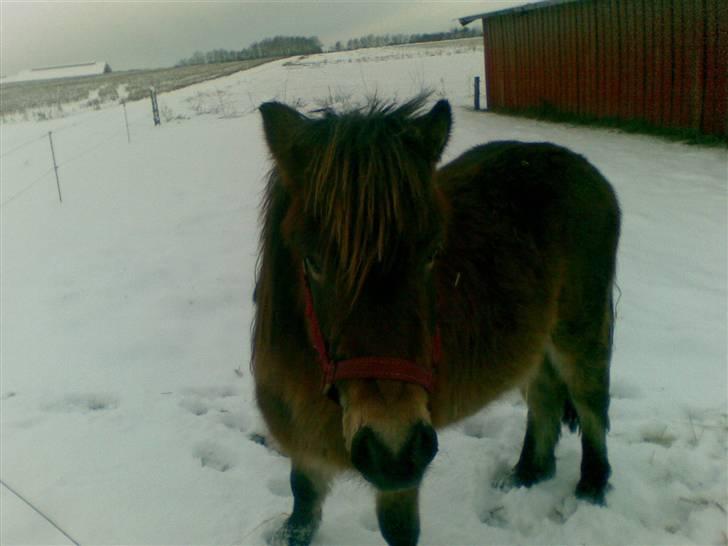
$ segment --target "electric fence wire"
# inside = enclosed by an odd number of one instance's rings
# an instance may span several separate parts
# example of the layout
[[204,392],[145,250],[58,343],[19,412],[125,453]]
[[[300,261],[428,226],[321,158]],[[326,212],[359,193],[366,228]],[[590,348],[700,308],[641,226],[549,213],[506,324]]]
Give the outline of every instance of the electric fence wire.
[[[119,130],[115,130],[109,137],[100,141],[94,146],[62,162],[58,166],[59,169],[85,156],[96,150],[113,139],[118,137],[123,133]],[[22,196],[55,170],[51,167],[23,188],[1,203],[0,204],[0,208],[4,207],[11,202]],[[43,138],[48,138],[45,134]]]
[[[1,151],[0,158],[4,158],[34,143],[48,138],[48,132],[44,132],[44,133],[32,139],[22,143],[8,150]],[[96,121],[95,119],[88,119],[61,126],[49,131],[55,134],[60,132],[64,132],[70,129],[89,124]],[[86,136],[93,136],[99,133],[98,131]],[[141,115],[136,118],[139,119]]]
[[[86,119],[82,119],[59,127],[48,129],[55,134],[67,131],[74,128],[81,127],[94,123],[98,123],[98,118],[90,114]],[[93,114],[104,113],[109,109],[105,108],[97,112],[90,112]],[[46,137],[48,132],[46,132],[40,138]],[[87,114],[88,112],[84,111],[80,111],[81,114]],[[76,114],[72,113],[68,116],[73,116]],[[63,119],[61,118],[54,118],[57,119]]]
[[[95,145],[61,162],[57,166],[59,169],[95,151],[112,140],[125,134],[125,130],[115,129],[111,132],[105,131],[97,131],[87,136],[96,136],[102,134],[108,135],[107,138],[97,141]],[[50,168],[46,171],[20,190],[4,201],[0,203],[0,209],[14,201],[26,193],[33,187],[54,171],[54,168]],[[44,134],[32,140],[27,141],[3,153],[0,157],[4,157],[33,143],[48,138],[48,133]],[[148,118],[148,113],[140,113],[130,118],[130,124],[134,124],[144,118]],[[89,121],[84,122],[79,122],[62,127],[52,131],[53,133],[86,124]]]
[[31,140],[27,141],[8,150],[4,151],[0,154],[0,158],[3,158],[30,145],[43,139],[47,138],[47,134],[43,134]]
[[26,186],[1,203],[0,204],[0,208],[4,207],[11,202],[15,200],[24,194],[50,174],[55,170],[52,166],[40,176],[34,180]]
[[76,546],[80,546],[80,543],[74,539],[50,518],[23,496],[1,479],[0,480],[0,484],[28,506],[51,525]]
[[96,145],[81,152],[73,156],[69,159],[63,161],[58,164],[59,169],[71,163],[76,161],[81,158],[98,149],[110,141],[121,136],[121,135],[125,135],[125,132],[117,129],[112,132],[111,134],[107,133],[108,137],[96,142]]

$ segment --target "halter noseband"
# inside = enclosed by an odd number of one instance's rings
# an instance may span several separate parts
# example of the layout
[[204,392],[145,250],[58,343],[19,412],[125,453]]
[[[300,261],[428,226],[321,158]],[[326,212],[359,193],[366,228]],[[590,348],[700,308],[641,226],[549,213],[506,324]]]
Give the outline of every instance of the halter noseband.
[[[417,365],[414,361],[405,359],[389,357],[362,357],[336,361],[330,358],[315,310],[310,285],[304,268],[302,275],[305,299],[305,312],[322,372],[322,385],[324,394],[328,394],[335,381],[347,379],[382,379],[393,380],[411,383],[421,386],[431,394],[434,387],[434,376],[432,372]],[[441,357],[441,341],[439,327],[436,327],[433,339],[433,362],[438,363]]]

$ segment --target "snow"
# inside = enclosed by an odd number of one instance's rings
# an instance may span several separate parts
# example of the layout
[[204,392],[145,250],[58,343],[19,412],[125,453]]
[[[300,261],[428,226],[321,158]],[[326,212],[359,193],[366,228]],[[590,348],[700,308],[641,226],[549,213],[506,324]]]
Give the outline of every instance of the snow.
[[[422,486],[420,544],[726,544],[728,409],[726,355],[727,169],[726,150],[695,147],[648,137],[472,112],[471,77],[482,73],[482,49],[419,46],[348,52],[285,60],[160,96],[160,105],[172,121],[154,129],[147,101],[127,104],[132,140],[127,144],[121,108],[79,113],[65,120],[1,125],[0,231],[0,478],[30,501],[80,544],[260,544],[291,508],[287,459],[255,441],[265,430],[255,404],[248,366],[253,278],[257,244],[257,210],[268,162],[256,105],[275,97],[307,110],[356,102],[365,94],[407,98],[426,86],[452,101],[456,123],[445,161],[478,143],[497,139],[548,140],[570,147],[592,161],[616,187],[625,214],[617,275],[620,293],[612,376],[610,451],[613,473],[607,508],[595,507],[574,499],[580,455],[578,436],[565,433],[558,447],[557,477],[533,488],[501,491],[489,485],[496,475],[516,461],[525,425],[525,407],[516,394],[508,395],[471,418],[440,433],[440,450]],[[339,479],[327,502],[315,544],[381,544],[369,487],[353,475]],[[66,539],[0,484],[0,544],[63,544]],[[60,206],[50,165],[47,131],[53,130],[64,202]]]

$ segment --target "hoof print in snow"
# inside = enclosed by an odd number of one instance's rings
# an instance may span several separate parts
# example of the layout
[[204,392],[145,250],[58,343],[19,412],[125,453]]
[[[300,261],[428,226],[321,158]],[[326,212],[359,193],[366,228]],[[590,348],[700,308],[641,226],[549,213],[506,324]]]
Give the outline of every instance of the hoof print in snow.
[[238,396],[234,389],[227,387],[212,387],[201,389],[186,389],[178,405],[195,416],[204,416],[217,422],[229,429],[244,432],[248,429],[244,413],[239,409],[240,401],[233,397]]
[[643,397],[640,388],[635,384],[626,381],[624,380],[616,379],[612,381],[610,389],[610,397],[616,400],[627,399],[637,399]]
[[255,432],[248,435],[248,439],[253,442],[266,448],[270,451],[278,455],[285,456],[285,455],[279,448],[276,443],[274,439],[262,433]]
[[465,422],[462,429],[463,434],[468,437],[478,439],[482,439],[485,435],[482,424],[482,422],[472,419]]
[[643,443],[649,443],[661,446],[665,448],[670,448],[677,439],[674,435],[670,433],[668,424],[659,424],[655,423],[642,427],[640,431],[640,437]]
[[496,470],[491,480],[491,487],[507,493],[512,489],[524,486],[524,485],[519,479],[514,468],[512,468],[506,465],[501,465]]
[[479,518],[482,523],[491,527],[504,528],[508,526],[508,522],[506,510],[504,506],[495,506],[495,507],[484,510],[480,513]]
[[227,386],[211,386],[213,387],[192,388],[184,389],[183,394],[188,397],[212,400],[223,398],[228,398],[236,396],[238,394],[234,388]]
[[95,412],[115,409],[119,406],[119,401],[116,397],[106,394],[73,394],[67,395],[59,399],[48,403],[43,406],[43,410],[54,412],[79,412],[83,413],[90,412]]
[[193,456],[199,460],[203,468],[209,468],[221,472],[225,472],[234,467],[233,457],[219,446],[212,444],[200,444],[194,449]]
[[260,433],[251,433],[248,437],[249,440],[255,443],[264,447],[269,447],[268,444],[268,440],[266,436]]
[[204,415],[208,413],[209,409],[201,400],[192,398],[185,398],[180,401],[180,406],[186,410],[194,415],[199,416]]
[[276,496],[281,497],[290,497],[292,494],[290,486],[288,479],[270,479],[267,483],[267,487],[270,493]]
[[225,410],[218,410],[218,414],[216,417],[222,425],[231,430],[244,433],[248,428],[248,422],[243,411],[232,412]]
[[550,510],[547,516],[550,521],[560,525],[565,523],[577,510],[577,503],[575,497],[568,497],[564,499]]

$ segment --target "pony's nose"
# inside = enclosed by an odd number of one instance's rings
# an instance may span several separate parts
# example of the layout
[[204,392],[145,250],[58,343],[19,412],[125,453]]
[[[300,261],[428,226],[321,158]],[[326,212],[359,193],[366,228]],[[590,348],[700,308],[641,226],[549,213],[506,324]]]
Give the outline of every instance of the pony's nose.
[[352,442],[351,456],[353,465],[368,481],[380,489],[387,490],[408,488],[418,484],[426,468],[436,455],[438,447],[437,434],[431,425],[420,422],[413,427],[407,440],[397,454],[393,453],[370,427],[362,427],[355,435]]

